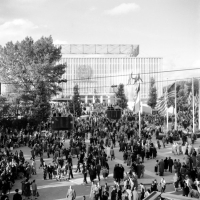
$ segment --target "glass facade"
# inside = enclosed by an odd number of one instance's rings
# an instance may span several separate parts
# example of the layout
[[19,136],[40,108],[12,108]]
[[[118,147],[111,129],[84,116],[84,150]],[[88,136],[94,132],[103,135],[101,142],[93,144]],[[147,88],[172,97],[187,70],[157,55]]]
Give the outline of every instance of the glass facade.
[[[163,69],[163,62],[162,58],[150,58],[128,57],[69,57],[65,58],[63,57],[61,61],[62,63],[66,63],[66,73],[62,76],[69,81],[66,83],[62,83],[63,90],[62,94],[65,96],[69,96],[73,95],[73,88],[76,83],[79,86],[81,95],[96,95],[94,94],[103,95],[108,95],[112,93],[111,85],[118,85],[122,82],[125,86],[126,93],[132,93],[129,98],[134,98],[134,88],[133,81],[129,82],[130,76],[131,72],[133,78],[139,73],[142,79],[141,92],[141,99],[148,99],[149,92],[150,78],[153,77],[155,78],[158,95],[159,97],[162,92],[162,82],[163,78],[161,73]],[[128,81],[130,84],[128,85]]]

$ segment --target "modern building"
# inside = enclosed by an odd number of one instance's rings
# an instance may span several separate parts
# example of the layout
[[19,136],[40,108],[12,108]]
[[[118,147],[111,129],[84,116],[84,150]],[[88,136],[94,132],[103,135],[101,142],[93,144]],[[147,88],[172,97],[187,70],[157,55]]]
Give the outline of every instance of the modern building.
[[155,78],[158,95],[159,97],[161,95],[163,86],[162,81],[163,59],[156,57],[138,57],[139,53],[139,45],[62,45],[62,54],[63,54],[61,62],[66,64],[66,72],[63,76],[64,79],[67,79],[67,83],[61,83],[63,90],[60,96],[73,96],[73,89],[74,85],[78,84],[81,97],[84,102],[93,101],[97,97],[101,102],[106,101],[110,102],[114,93],[116,88],[111,86],[116,86],[122,83],[125,87],[125,93],[127,96],[129,101],[135,101],[136,95],[134,82],[133,78],[139,74],[142,80],[141,89],[141,98],[145,101],[147,100],[149,93],[149,84],[151,77]]

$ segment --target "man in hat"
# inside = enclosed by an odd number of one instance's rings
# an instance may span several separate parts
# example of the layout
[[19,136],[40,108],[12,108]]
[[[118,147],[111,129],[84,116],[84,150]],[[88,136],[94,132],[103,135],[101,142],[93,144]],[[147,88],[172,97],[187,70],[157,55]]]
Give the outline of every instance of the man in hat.
[[17,189],[14,191],[16,192],[13,196],[13,200],[22,200],[22,196],[18,193],[20,191]]

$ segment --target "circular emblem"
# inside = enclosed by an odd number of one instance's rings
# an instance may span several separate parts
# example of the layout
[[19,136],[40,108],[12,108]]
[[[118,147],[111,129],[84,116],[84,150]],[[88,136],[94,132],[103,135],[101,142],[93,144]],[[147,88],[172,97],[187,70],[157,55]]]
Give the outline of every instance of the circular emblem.
[[91,78],[93,73],[92,68],[90,66],[84,65],[82,65],[78,67],[77,72],[77,76],[79,79],[83,79],[80,81],[84,81],[84,79],[87,80]]

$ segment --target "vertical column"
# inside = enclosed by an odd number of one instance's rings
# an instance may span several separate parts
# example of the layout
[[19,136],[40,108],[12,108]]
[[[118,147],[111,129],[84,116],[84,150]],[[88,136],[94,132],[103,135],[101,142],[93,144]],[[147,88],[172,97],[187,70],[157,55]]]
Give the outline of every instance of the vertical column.
[[85,98],[85,102],[87,105],[88,101],[88,96],[86,94]]
[[110,96],[106,96],[108,97],[108,105],[110,105],[111,101],[110,100]]
[[103,103],[103,96],[101,94],[100,99],[100,103]]
[[95,96],[93,96],[93,103],[95,103]]

